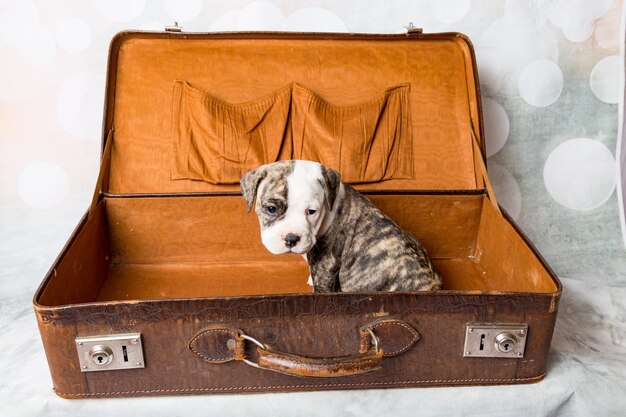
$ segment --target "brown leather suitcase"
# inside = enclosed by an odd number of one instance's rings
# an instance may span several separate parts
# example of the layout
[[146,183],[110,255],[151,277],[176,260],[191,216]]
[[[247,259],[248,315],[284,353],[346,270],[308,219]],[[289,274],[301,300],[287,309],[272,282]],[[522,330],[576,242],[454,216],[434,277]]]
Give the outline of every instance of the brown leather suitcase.
[[[486,176],[481,108],[475,59],[470,41],[460,33],[426,34],[414,30],[398,35],[248,33],[195,34],[122,32],[113,39],[110,50],[104,124],[102,167],[92,205],[35,294],[34,304],[56,394],[68,398],[523,383],[539,381],[544,375],[562,287],[557,278],[510,218],[497,207]],[[334,168],[398,223],[425,243],[444,282],[444,290],[436,292],[352,293],[311,293],[306,262],[298,255],[271,255],[261,244],[257,217],[248,213],[237,183],[242,173],[261,164],[281,159],[314,159]]]

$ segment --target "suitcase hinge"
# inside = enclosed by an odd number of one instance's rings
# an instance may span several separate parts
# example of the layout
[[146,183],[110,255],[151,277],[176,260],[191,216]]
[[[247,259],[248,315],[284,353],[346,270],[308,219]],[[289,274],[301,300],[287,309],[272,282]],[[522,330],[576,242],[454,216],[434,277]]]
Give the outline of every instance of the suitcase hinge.
[[416,27],[413,23],[414,22],[409,22],[408,25],[404,26],[408,35],[415,34],[422,34],[423,32],[423,28]]
[[182,32],[182,26],[179,26],[178,22],[175,21],[173,26],[165,26],[164,30],[167,32]]

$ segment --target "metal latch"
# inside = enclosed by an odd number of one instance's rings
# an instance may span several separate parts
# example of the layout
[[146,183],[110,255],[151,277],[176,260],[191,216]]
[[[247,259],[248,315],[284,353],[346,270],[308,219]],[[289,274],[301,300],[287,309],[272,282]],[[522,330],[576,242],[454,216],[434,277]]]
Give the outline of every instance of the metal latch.
[[523,358],[525,346],[528,333],[528,325],[521,323],[468,323],[466,326],[466,331],[463,357],[485,357],[508,358]]
[[404,26],[404,27],[406,30],[407,34],[419,34],[423,33],[423,28],[416,27],[413,23],[414,22],[409,22],[408,25]]
[[166,32],[182,32],[182,26],[179,26],[178,22],[175,21],[173,26],[165,26],[165,28],[164,28]]
[[141,335],[140,333],[128,333],[126,334],[121,334],[101,336],[77,337],[75,340],[80,366],[82,372],[113,370],[141,368],[145,368],[143,353]]

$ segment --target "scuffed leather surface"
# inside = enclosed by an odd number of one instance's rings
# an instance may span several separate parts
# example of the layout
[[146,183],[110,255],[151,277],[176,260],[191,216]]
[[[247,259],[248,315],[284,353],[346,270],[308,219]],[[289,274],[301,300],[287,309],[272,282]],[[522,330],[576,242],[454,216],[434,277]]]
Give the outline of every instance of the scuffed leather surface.
[[[397,356],[412,347],[419,338],[417,331],[403,321],[395,319],[377,319],[359,328],[360,340],[358,353],[342,357],[304,357],[285,352],[276,351],[266,344],[263,348],[255,345],[256,362],[260,368],[297,376],[308,377],[335,377],[359,374],[372,371],[380,368],[383,357]],[[203,329],[192,337],[188,345],[190,351],[204,361],[212,363],[223,363],[231,361],[248,359],[245,350],[245,339],[241,330],[219,325],[212,325]],[[377,340],[373,341],[374,336]]]
[[244,347],[244,340],[241,338],[239,330],[223,326],[211,326],[203,329],[195,335],[190,341],[188,346],[191,351],[204,361],[214,363],[221,363],[233,360],[242,360],[245,356]]
[[372,345],[371,334],[367,329],[370,329],[378,339],[379,347],[384,353],[384,357],[390,357],[399,355],[410,349],[419,339],[419,333],[404,321],[390,318],[381,318],[367,324],[359,329],[361,336],[361,348]]
[[258,364],[260,368],[293,376],[320,378],[327,377],[334,378],[352,375],[356,375],[374,371],[380,368],[384,353],[380,350],[376,351],[372,348],[366,352],[343,357],[315,358],[305,357],[277,351],[270,349],[264,349],[258,348]]
[[[531,382],[543,378],[556,312],[557,296],[544,294],[394,293],[370,294],[318,294],[84,304],[59,308],[40,308],[37,313],[56,392],[71,399],[86,396],[125,396],[142,395],[337,389],[394,386],[461,385]],[[381,369],[363,374],[334,378],[307,379],[256,369],[238,361],[206,363],[187,348],[191,338],[212,323],[239,329],[277,350],[311,358],[353,355],[360,344],[359,327],[380,318],[399,318],[420,333],[419,343],[399,356],[384,358]],[[74,338],[79,336],[128,332],[142,332],[146,368],[128,371],[81,373],[77,365]],[[462,357],[465,324],[471,321],[498,322],[526,322],[530,327],[524,359],[483,360]],[[379,326],[381,336],[384,329]]]

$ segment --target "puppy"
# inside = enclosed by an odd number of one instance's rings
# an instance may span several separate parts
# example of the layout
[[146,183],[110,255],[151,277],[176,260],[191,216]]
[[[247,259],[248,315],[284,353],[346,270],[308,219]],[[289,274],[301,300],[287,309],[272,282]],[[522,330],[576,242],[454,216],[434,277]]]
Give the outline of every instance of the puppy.
[[302,254],[309,264],[314,292],[423,291],[442,289],[441,277],[435,272],[425,249],[412,235],[403,230],[351,186],[340,181],[340,174],[316,162],[295,160],[267,164],[245,174],[241,180],[241,189],[250,213],[253,206],[260,222],[262,243],[273,254],[293,253]]

